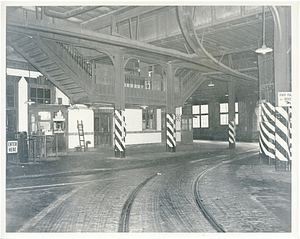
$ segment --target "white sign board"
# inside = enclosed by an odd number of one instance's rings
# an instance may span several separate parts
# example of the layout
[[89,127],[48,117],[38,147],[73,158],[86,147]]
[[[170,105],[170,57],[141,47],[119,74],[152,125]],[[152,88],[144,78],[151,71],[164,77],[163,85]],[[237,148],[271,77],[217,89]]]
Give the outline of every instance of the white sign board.
[[287,106],[292,106],[292,92],[278,92],[278,106],[284,107]]
[[7,153],[17,153],[18,151],[18,141],[7,141]]

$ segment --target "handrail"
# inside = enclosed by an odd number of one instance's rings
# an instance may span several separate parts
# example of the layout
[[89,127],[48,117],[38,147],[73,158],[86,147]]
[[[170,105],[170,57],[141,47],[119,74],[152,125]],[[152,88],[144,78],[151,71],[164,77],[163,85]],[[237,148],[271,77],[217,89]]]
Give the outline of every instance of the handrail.
[[75,60],[91,78],[92,76],[92,64],[87,61],[89,60],[87,60],[78,52],[76,48],[71,45],[59,42],[57,43]]

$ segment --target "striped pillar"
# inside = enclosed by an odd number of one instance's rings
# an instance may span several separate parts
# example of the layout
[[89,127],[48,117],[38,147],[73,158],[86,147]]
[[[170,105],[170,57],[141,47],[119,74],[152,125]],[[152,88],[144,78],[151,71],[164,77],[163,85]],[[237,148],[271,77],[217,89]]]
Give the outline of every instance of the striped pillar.
[[235,124],[234,120],[232,121],[230,121],[229,124],[229,147],[230,149],[234,149],[235,147],[236,137],[235,128]]
[[126,134],[125,123],[125,111],[123,110],[115,110],[115,157],[121,158],[125,158],[125,138]]
[[167,136],[166,143],[166,151],[169,152],[175,152],[176,150],[176,133],[175,118],[175,114],[166,114],[166,132]]
[[290,156],[290,168],[291,170],[292,154],[292,108],[290,107],[288,107],[289,119],[290,120],[289,123],[289,140]]
[[260,127],[259,142],[260,150],[260,155],[268,157],[270,161],[270,159],[275,159],[275,108],[271,103],[267,102],[265,103],[261,103],[260,108],[260,116],[261,114]]
[[290,148],[290,116],[288,107],[276,107],[275,110],[276,110],[275,131],[275,166],[276,170],[289,170],[290,160],[291,156],[290,155],[291,146]]

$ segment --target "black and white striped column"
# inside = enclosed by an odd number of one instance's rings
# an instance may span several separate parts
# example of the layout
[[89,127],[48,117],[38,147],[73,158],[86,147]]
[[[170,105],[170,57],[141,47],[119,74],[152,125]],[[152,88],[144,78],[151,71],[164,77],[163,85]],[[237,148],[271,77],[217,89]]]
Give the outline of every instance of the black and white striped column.
[[275,133],[275,165],[276,169],[289,170],[289,165],[291,156],[290,155],[290,116],[289,112],[288,107],[276,107]]
[[271,103],[267,102],[263,103],[261,103],[260,108],[260,113],[261,117],[260,124],[259,144],[260,148],[260,154],[269,158],[270,159],[275,159],[275,108]]
[[292,108],[290,107],[288,107],[289,119],[289,140],[290,156],[290,168],[291,170],[292,154]]
[[166,135],[167,133],[166,142],[166,151],[169,152],[175,152],[176,150],[176,131],[175,118],[175,114],[166,114]]
[[235,124],[234,120],[233,120],[229,122],[229,147],[230,149],[234,149],[235,148],[236,136],[235,128]]
[[125,158],[125,138],[126,134],[125,123],[125,110],[115,110],[115,157],[121,158]]

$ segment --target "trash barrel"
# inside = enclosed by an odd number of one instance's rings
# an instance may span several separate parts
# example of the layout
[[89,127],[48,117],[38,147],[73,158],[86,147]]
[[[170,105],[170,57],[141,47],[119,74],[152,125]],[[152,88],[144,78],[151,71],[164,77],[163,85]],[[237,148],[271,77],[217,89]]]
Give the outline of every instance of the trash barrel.
[[28,151],[27,136],[27,132],[25,131],[21,132],[18,132],[16,137],[18,140],[18,158],[20,163],[28,163]]

